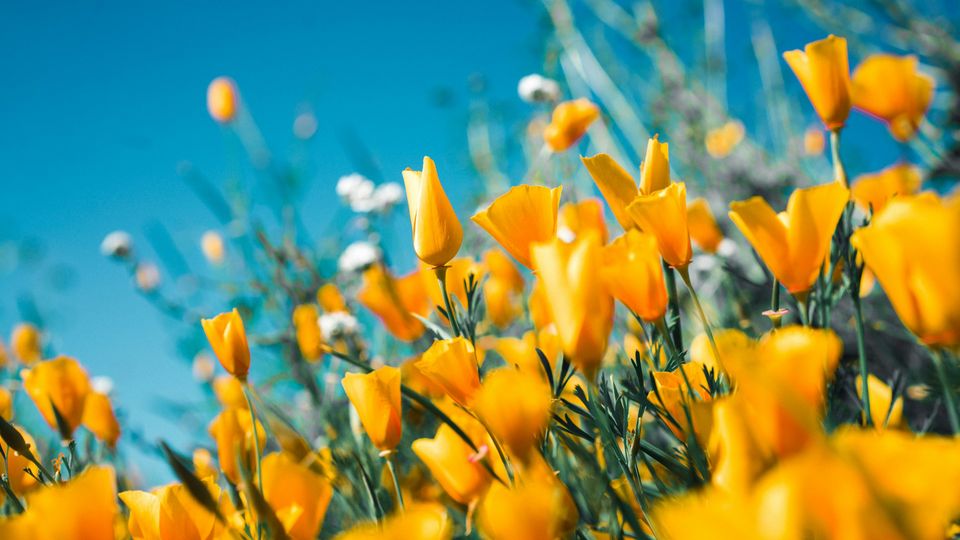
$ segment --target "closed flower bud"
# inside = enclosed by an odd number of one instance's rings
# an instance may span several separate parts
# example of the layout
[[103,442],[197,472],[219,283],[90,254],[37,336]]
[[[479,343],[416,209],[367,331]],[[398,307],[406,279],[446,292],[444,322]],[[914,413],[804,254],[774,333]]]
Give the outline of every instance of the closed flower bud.
[[294,309],[292,320],[295,331],[297,343],[302,356],[308,361],[316,361],[322,357],[324,342],[318,322],[319,316],[319,311],[315,305],[311,304],[301,304]]
[[383,451],[395,449],[402,435],[401,410],[401,374],[399,368],[384,366],[366,374],[347,373],[343,378],[342,385],[364,428],[375,447]]
[[42,359],[42,337],[38,328],[32,324],[28,323],[21,323],[15,327],[11,336],[11,348],[16,358],[26,365],[30,365]]
[[209,84],[207,91],[207,106],[210,116],[216,121],[222,124],[232,122],[235,118],[239,108],[239,95],[236,85],[232,79],[228,77],[218,77]]
[[90,391],[89,377],[81,365],[72,358],[61,356],[51,360],[43,361],[21,372],[24,388],[50,426],[55,430],[59,430],[54,406],[64,422],[68,432],[61,435],[68,436],[81,424],[84,412],[86,399]]
[[99,392],[91,391],[86,397],[82,419],[82,424],[101,441],[110,447],[114,449],[121,433],[121,429],[116,417],[112,403],[107,395]]
[[203,319],[201,323],[210,345],[221,364],[227,371],[242,381],[246,380],[250,363],[250,354],[244,325],[238,311],[235,307],[232,311],[220,314],[212,319]]
[[868,57],[855,69],[852,77],[853,103],[855,107],[885,122],[894,138],[899,141],[904,142],[912,138],[918,129],[933,98],[934,90],[934,79],[917,71],[918,61],[915,56],[899,56],[887,54],[876,54]]
[[414,251],[423,262],[433,267],[443,266],[455,256],[461,245],[463,233],[460,223],[448,199],[440,182],[434,162],[428,157],[424,157],[422,171],[404,170],[403,175],[412,230]]
[[826,127],[832,131],[843,127],[849,114],[851,106],[851,86],[846,39],[831,35],[824,39],[807,44],[804,51],[794,50],[785,52],[783,56],[801,83],[814,108]]
[[664,260],[671,266],[678,269],[686,268],[692,259],[692,253],[687,221],[686,188],[684,183],[673,183],[648,195],[640,195],[628,206],[627,210],[642,230],[652,233],[656,237],[659,251]]

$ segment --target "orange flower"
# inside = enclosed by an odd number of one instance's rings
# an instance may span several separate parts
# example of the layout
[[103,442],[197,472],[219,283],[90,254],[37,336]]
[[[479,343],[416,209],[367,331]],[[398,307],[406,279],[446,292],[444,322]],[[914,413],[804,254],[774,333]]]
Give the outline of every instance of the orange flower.
[[804,153],[808,156],[819,156],[824,152],[826,145],[826,138],[822,129],[818,127],[809,127],[804,133],[803,143]]
[[220,123],[228,123],[234,120],[237,114],[239,107],[239,97],[236,85],[231,78],[221,76],[213,80],[209,85],[207,91],[207,106],[210,116],[216,121]]
[[463,405],[470,405],[480,385],[477,354],[472,344],[461,336],[455,338],[435,341],[416,364],[422,373],[435,384],[443,388],[446,393],[455,401]]
[[886,122],[894,139],[902,142],[911,139],[919,127],[933,98],[935,84],[933,78],[917,71],[918,61],[915,56],[899,56],[887,54],[876,54],[868,57],[854,71],[852,80],[853,96],[853,103],[855,107]]
[[[136,540],[168,539],[173,540],[212,540],[218,531],[216,516],[197,502],[183,484],[170,484],[148,492],[140,491],[124,491],[118,495],[130,511],[130,515],[127,524],[131,536]],[[203,483],[215,498],[221,495],[221,490],[212,480]]]
[[673,268],[684,269],[692,259],[692,252],[687,222],[686,195],[685,183],[671,184],[648,195],[640,195],[628,206],[627,210],[641,228],[655,236],[661,256]]
[[561,207],[558,215],[557,236],[566,241],[571,241],[588,231],[595,231],[601,243],[607,243],[608,236],[602,201],[596,198],[588,198],[576,203],[567,203]]
[[[11,448],[0,438],[0,448],[7,457],[7,468],[8,480],[13,491],[19,495],[23,495],[38,485],[37,479],[40,474],[36,466],[26,457]],[[39,456],[38,448],[32,436],[23,428],[19,426],[14,426],[35,456]]]
[[831,35],[824,39],[807,44],[804,51],[794,50],[785,52],[783,56],[801,83],[814,108],[827,128],[833,131],[843,127],[849,114],[851,106],[851,86],[846,39]]
[[479,212],[471,218],[474,222],[489,233],[509,254],[526,267],[531,268],[530,255],[530,246],[535,243],[547,242],[556,236],[558,212],[562,186],[551,189],[543,186],[521,185],[512,188],[492,202],[488,208]]
[[482,387],[476,398],[475,407],[477,412],[485,421],[494,436],[505,444],[514,455],[526,460],[551,419],[552,407],[552,393],[550,387],[541,376],[509,367],[505,367],[491,372],[485,376]]
[[323,523],[333,492],[332,488],[328,481],[308,466],[299,462],[285,452],[278,452],[265,455],[262,461],[263,471],[263,496],[274,511],[286,530],[291,540],[312,540],[316,538]]
[[670,183],[669,158],[669,143],[661,143],[656,134],[648,143],[644,160],[641,165],[639,186],[629,173],[613,160],[609,155],[601,153],[589,158],[580,157],[581,159],[622,228],[626,230],[637,226],[627,207],[640,195],[649,195],[656,191],[667,187]]
[[720,127],[709,131],[705,138],[705,144],[708,154],[717,159],[725,157],[730,154],[739,143],[743,140],[745,133],[744,125],[740,122],[735,120],[730,120]]
[[922,183],[922,177],[920,171],[916,166],[905,163],[897,163],[876,173],[861,175],[855,181],[851,189],[851,195],[854,201],[860,205],[867,212],[871,211],[875,214],[880,212],[893,197],[911,195],[919,191]]
[[500,328],[504,328],[510,325],[516,317],[522,313],[519,297],[524,288],[524,279],[517,268],[507,255],[498,249],[489,249],[484,254],[484,263],[489,275],[483,285],[483,297],[486,304],[487,316],[494,325]]
[[323,356],[323,347],[324,343],[318,322],[319,314],[317,307],[312,304],[302,304],[297,306],[294,310],[292,318],[298,346],[302,356],[308,361],[315,361],[319,359]]
[[568,101],[561,103],[554,109],[551,122],[544,130],[543,135],[546,145],[554,152],[561,152],[575,145],[583,136],[589,127],[600,115],[599,108],[585,97],[576,100]]
[[403,175],[413,236],[413,246],[418,258],[432,267],[442,266],[456,256],[462,241],[462,228],[439,179],[435,164],[431,158],[424,156],[422,171],[404,170]]
[[[415,440],[411,446],[412,451],[420,458],[443,489],[451,498],[462,504],[469,504],[479,498],[489,485],[492,478],[476,458],[474,450],[446,424],[441,424],[433,438],[423,438]],[[478,447],[486,442],[486,433],[482,425],[477,421],[465,415],[458,419],[458,424]]]
[[704,252],[715,254],[720,243],[724,237],[719,227],[707,201],[701,197],[689,202],[687,209],[687,221],[690,237]]
[[116,499],[116,482],[114,470],[108,466],[92,465],[66,483],[47,486],[35,491],[27,497],[28,512],[24,514],[31,521],[33,534],[25,537],[40,540],[95,540],[115,538],[115,523],[120,514]]
[[28,323],[20,323],[14,329],[11,338],[11,347],[14,354],[23,364],[30,365],[42,359],[42,337],[38,328],[32,324]]
[[87,394],[81,423],[100,440],[112,448],[115,447],[121,433],[121,429],[110,400],[108,396],[98,392],[92,391]]
[[245,381],[249,370],[250,360],[250,354],[243,322],[238,311],[235,307],[231,312],[222,313],[211,319],[202,319],[201,324],[212,349],[223,367],[230,373],[240,380]]
[[667,296],[662,268],[655,238],[650,234],[631,229],[604,248],[601,276],[608,291],[641,318],[649,322],[655,322],[664,316],[667,305]]
[[348,397],[356,410],[365,430],[373,443],[379,450],[392,450],[399,444],[402,433],[401,412],[401,376],[399,368],[384,366],[366,374],[347,373],[343,378],[342,385]]
[[339,312],[344,312],[348,311],[346,303],[343,297],[335,284],[331,283],[326,283],[317,290],[317,302],[325,313]]
[[242,462],[250,471],[255,471],[257,462],[255,452],[256,446],[253,439],[255,431],[261,449],[266,444],[266,435],[262,424],[258,420],[254,431],[250,413],[246,410],[231,408],[223,409],[207,428],[209,433],[216,443],[219,463],[221,470],[226,478],[236,485],[240,483],[242,478],[237,463]]
[[75,359],[64,356],[37,363],[32,368],[21,371],[24,388],[47,422],[56,431],[58,427],[54,406],[65,422],[66,433],[62,433],[63,438],[70,438],[73,432],[81,423],[84,412],[85,402],[90,390],[89,378],[82,366]]
[[430,300],[419,271],[415,271],[398,279],[394,278],[384,266],[378,264],[372,266],[364,272],[362,289],[357,293],[357,300],[379,318],[390,333],[396,338],[403,341],[414,341],[425,332],[425,326],[410,313],[426,316],[430,309]]

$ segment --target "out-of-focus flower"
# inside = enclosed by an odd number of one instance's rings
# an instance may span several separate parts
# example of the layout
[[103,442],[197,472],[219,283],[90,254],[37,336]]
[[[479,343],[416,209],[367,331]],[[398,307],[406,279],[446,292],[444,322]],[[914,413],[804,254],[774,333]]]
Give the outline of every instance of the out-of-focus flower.
[[342,295],[337,287],[334,283],[326,283],[317,290],[317,302],[323,311],[328,313],[335,312],[344,312],[348,311],[346,303]]
[[66,432],[61,435],[69,439],[73,432],[81,423],[83,417],[86,398],[90,391],[89,377],[84,369],[75,359],[64,356],[60,356],[54,359],[40,362],[21,372],[24,388],[50,427],[59,431],[57,419],[54,410],[54,406],[63,420]]
[[26,527],[23,534],[14,537],[41,540],[105,540],[115,538],[115,526],[119,513],[116,497],[116,483],[114,470],[110,466],[92,465],[66,483],[50,485],[36,490],[27,497],[28,511],[17,518],[24,520]]
[[777,279],[794,295],[805,293],[814,283],[828,252],[834,231],[849,197],[849,191],[838,181],[813,187],[796,189],[790,196],[786,212],[778,215],[763,198],[757,196],[746,200],[731,203],[729,216],[745,236]]
[[266,442],[266,435],[263,425],[257,420],[255,430],[248,410],[236,408],[225,408],[210,424],[208,430],[210,435],[216,443],[219,464],[224,476],[236,485],[241,483],[242,478],[237,464],[242,463],[251,471],[255,471],[257,466],[254,438],[254,431],[258,439],[259,446],[263,448]]
[[960,269],[960,198],[942,200],[932,193],[925,193],[921,195],[898,197],[889,202],[883,210],[874,216],[870,224],[854,233],[851,242],[861,253],[867,267],[873,271],[904,325],[927,345],[952,347],[960,344]]
[[[460,257],[452,260],[448,263],[446,273],[446,283],[447,291],[451,298],[456,297],[465,308],[467,304],[467,290],[466,283],[471,274],[477,283],[483,280],[484,271],[481,265],[471,258]],[[424,281],[424,286],[429,296],[433,306],[444,306],[444,300],[436,274],[430,271],[422,271],[421,275]],[[446,321],[446,317],[441,314],[442,320]]]
[[211,264],[218,265],[223,262],[225,250],[224,242],[222,236],[216,231],[211,230],[203,233],[201,240],[201,249],[204,256]]
[[492,202],[488,208],[477,213],[471,219],[488,233],[511,255],[524,266],[531,268],[530,252],[531,244],[550,241],[556,236],[558,211],[562,187],[548,188],[544,186],[520,185],[512,188]]
[[[0,438],[0,448],[7,457],[6,472],[10,486],[14,492],[20,495],[24,495],[38,485],[39,472],[37,467],[25,456],[9,446]],[[34,454],[38,455],[38,448],[32,436],[22,426],[13,426],[23,438],[25,443]]]
[[312,111],[304,111],[297,115],[294,120],[293,127],[293,132],[296,137],[301,140],[309,140],[314,136],[318,128],[318,122],[316,117]]
[[207,91],[207,108],[210,115],[214,120],[220,123],[228,123],[234,120],[238,112],[240,105],[239,93],[236,84],[231,78],[222,76],[214,79],[209,85]]
[[826,138],[821,127],[810,127],[804,132],[803,141],[803,145],[804,153],[808,156],[819,156],[824,152],[826,145]]
[[708,153],[713,157],[718,159],[728,156],[744,138],[745,132],[744,126],[740,121],[734,120],[730,120],[720,127],[709,131],[705,138],[705,145]]
[[689,265],[692,258],[692,252],[687,220],[686,188],[683,182],[671,184],[648,195],[639,195],[627,208],[628,212],[643,230],[650,232],[656,237],[658,248],[664,260],[672,267],[682,269]]
[[323,349],[324,341],[319,324],[319,311],[314,304],[302,304],[295,307],[292,317],[292,322],[294,327],[299,350],[304,358],[309,361],[315,361],[319,359],[323,356]]
[[701,197],[689,202],[687,206],[687,224],[691,240],[699,246],[706,253],[715,254],[724,236],[718,225],[708,202]]
[[219,473],[214,462],[213,457],[207,448],[196,448],[192,454],[192,462],[194,467],[195,475],[202,480],[210,478],[215,480]]
[[13,414],[13,395],[8,388],[0,386],[0,417],[8,421],[11,421]]
[[381,250],[369,242],[363,241],[356,241],[347,246],[338,259],[338,267],[340,271],[348,273],[366,269],[381,259]]
[[868,57],[854,70],[852,79],[853,103],[855,107],[884,121],[895,139],[902,142],[911,139],[919,127],[933,98],[935,82],[932,77],[918,71],[918,61],[916,56],[899,56],[887,54],[875,54]]
[[225,408],[246,409],[248,408],[246,397],[242,383],[234,377],[227,375],[222,375],[215,378],[212,384],[212,388],[215,396],[219,403]]
[[455,256],[459,250],[463,234],[461,225],[443,189],[433,159],[424,156],[422,171],[404,170],[403,175],[412,230],[414,251],[423,262],[433,267],[443,266]]
[[[869,395],[871,415],[876,429],[895,428],[901,427],[903,420],[903,401],[899,396],[895,396],[892,389],[880,379],[872,374],[868,374],[867,381],[867,389]],[[862,399],[863,389],[862,378],[858,375],[855,382],[858,397]]]
[[442,388],[455,401],[463,405],[470,405],[480,386],[477,352],[472,344],[461,336],[452,339],[440,340],[435,341],[416,364],[423,375]]
[[155,264],[148,262],[141,262],[136,265],[134,277],[137,287],[143,291],[149,293],[155,290],[160,285],[161,279],[160,269]]
[[551,418],[553,397],[550,387],[540,376],[509,367],[505,367],[486,374],[480,390],[475,399],[475,409],[484,420],[494,436],[505,444],[513,454],[521,459],[526,460],[545,430]]
[[130,234],[125,231],[118,230],[107,234],[102,241],[100,247],[101,254],[105,256],[121,259],[129,257],[133,251],[133,240]]
[[508,326],[523,312],[520,303],[520,295],[525,287],[523,277],[508,256],[498,249],[490,249],[485,252],[483,260],[488,272],[487,280],[483,284],[483,292],[487,315],[491,322],[500,329]]
[[531,252],[534,268],[540,279],[549,313],[556,326],[565,353],[574,365],[589,378],[593,378],[603,358],[613,320],[613,301],[601,282],[598,262],[602,252],[598,239],[592,235],[588,235],[569,245],[558,240],[533,246]]
[[363,288],[357,293],[357,300],[378,317],[393,336],[402,341],[412,341],[420,337],[425,331],[424,325],[411,314],[414,313],[425,317],[430,311],[430,301],[419,270],[396,279],[381,264],[371,266],[363,275]]
[[355,409],[364,428],[375,447],[383,451],[392,450],[399,444],[402,433],[401,412],[401,374],[399,368],[384,366],[366,374],[347,373],[342,380],[342,385],[347,396]]
[[596,198],[588,198],[575,203],[568,203],[562,206],[559,211],[557,225],[557,237],[566,242],[572,242],[579,236],[593,230],[604,245],[608,241],[608,235],[602,201]]
[[334,490],[329,482],[311,468],[297,461],[284,451],[265,455],[262,461],[263,485],[263,496],[274,511],[292,540],[311,540],[316,538],[322,524]]
[[407,506],[405,511],[389,517],[381,522],[362,523],[336,536],[334,540],[449,540],[453,538],[454,530],[454,523],[449,516],[445,507],[438,503],[415,503]]
[[826,127],[832,131],[843,127],[849,114],[851,106],[851,86],[846,39],[831,35],[824,39],[807,44],[804,51],[796,50],[784,52],[783,56],[801,83],[814,108]]
[[512,486],[508,486],[498,483],[493,483],[480,504],[478,520],[480,528],[486,537],[501,540],[551,540],[568,537],[576,527],[579,517],[578,511],[565,485],[548,471],[538,471]]
[[[150,492],[138,491],[125,491],[120,493],[119,497],[131,512],[126,526],[134,540],[172,539],[179,540],[213,540],[218,528],[216,516],[195,500],[186,487],[181,484],[170,484],[155,489]],[[208,481],[203,484],[217,500],[222,492],[215,482]]]
[[561,103],[554,108],[550,124],[544,129],[543,136],[547,147],[554,152],[561,152],[568,149],[577,143],[583,136],[589,127],[600,115],[600,110],[595,104],[584,97],[576,100],[568,101]]
[[665,315],[668,300],[660,258],[655,238],[651,235],[635,229],[631,229],[603,249],[601,277],[608,291],[625,305],[639,317],[648,322],[656,322]]
[[528,103],[546,103],[555,102],[560,99],[560,86],[555,80],[544,77],[538,74],[530,74],[521,78],[518,84],[518,94],[521,99]]
[[[479,498],[490,484],[492,477],[475,457],[476,452],[448,425],[441,424],[433,438],[423,438],[413,441],[411,449],[420,458],[443,489],[451,498],[462,504],[469,504]],[[486,443],[486,433],[481,423],[463,414],[458,424],[478,447]]]
[[210,355],[205,352],[199,352],[194,356],[192,364],[192,372],[193,376],[197,381],[204,382],[208,382],[212,380],[215,372],[215,365],[213,360]]
[[95,391],[91,391],[86,395],[82,417],[82,424],[101,441],[114,449],[121,433],[121,428],[114,412],[113,406],[108,395]]
[[30,365],[42,359],[43,354],[42,349],[42,336],[38,328],[34,325],[30,323],[20,323],[14,329],[10,338],[11,348],[16,358],[21,362],[27,365]]
[[359,173],[352,173],[347,175],[340,177],[335,187],[336,194],[353,207],[354,201],[363,201],[371,198],[376,188],[374,182]]
[[853,199],[865,212],[879,213],[894,196],[901,196],[912,195],[919,191],[922,184],[922,176],[918,167],[907,163],[897,163],[878,172],[859,176],[855,180],[851,190],[851,195]]
[[331,342],[357,333],[359,329],[359,324],[356,318],[349,313],[341,311],[337,312],[324,313],[320,316],[318,321],[321,334],[324,341]]
[[202,319],[201,324],[212,349],[223,367],[230,373],[240,380],[245,381],[249,370],[250,360],[250,354],[243,322],[238,310],[234,308],[231,312],[222,313],[211,319]]
[[380,212],[385,212],[391,209],[402,201],[404,196],[404,188],[395,182],[387,182],[378,186],[373,193],[372,200],[373,211]]

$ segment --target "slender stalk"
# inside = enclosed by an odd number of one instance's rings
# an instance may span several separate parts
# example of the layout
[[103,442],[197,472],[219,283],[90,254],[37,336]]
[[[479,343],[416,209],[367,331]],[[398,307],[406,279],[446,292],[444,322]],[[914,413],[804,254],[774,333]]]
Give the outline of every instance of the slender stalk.
[[[670,318],[674,320],[672,327],[672,334],[673,344],[676,349],[682,349],[682,331],[680,319],[680,314],[678,294],[674,272],[672,268],[664,261],[662,261],[663,271],[668,294]],[[671,334],[665,334],[666,337]]]
[[392,479],[397,498],[398,504],[402,512],[405,512],[405,506],[401,488],[395,468],[394,460],[395,452],[393,451],[387,451],[381,453],[385,460]]
[[803,326],[809,326],[808,309],[808,305],[807,300],[808,296],[808,292],[803,292],[794,294],[794,296],[797,302],[800,319]]
[[447,318],[453,331],[455,336],[460,336],[461,332],[454,313],[452,309],[452,305],[447,288],[446,275],[448,267],[446,266],[439,266],[434,269],[438,278],[439,285],[444,302],[444,306],[447,314]]
[[940,349],[932,348],[930,350],[932,359],[942,386],[943,397],[947,411],[952,431],[955,437],[960,435],[960,418],[958,418],[958,414],[955,402],[954,393],[950,385],[944,365],[943,353]]
[[250,414],[254,445],[257,467],[257,478],[259,491],[263,494],[263,485],[261,461],[262,458],[257,427],[257,420],[253,402],[251,398],[252,387],[248,381],[243,387],[246,400]]
[[711,326],[703,309],[702,305],[696,292],[692,285],[687,267],[678,270],[682,280],[690,293],[702,324],[706,333],[714,356],[721,371],[726,371],[713,334]]
[[780,311],[780,283],[775,277],[773,281],[771,299],[771,306],[770,308],[773,314],[770,318],[773,326],[775,329],[781,327],[781,319],[776,313]]
[[506,454],[497,438],[493,433],[486,422],[481,417],[465,407],[460,407],[480,423],[487,432],[496,450],[511,483],[514,483],[514,477],[513,468]]
[[845,168],[840,155],[840,128],[831,130],[830,135],[831,150],[835,181],[841,182],[846,187],[848,184]]
[[855,311],[855,319],[857,344],[859,367],[861,382],[861,404],[864,411],[865,426],[870,426],[874,424],[871,412],[868,379],[868,371],[865,344],[865,330],[862,313],[861,303],[858,292],[859,291],[853,290],[852,295]]

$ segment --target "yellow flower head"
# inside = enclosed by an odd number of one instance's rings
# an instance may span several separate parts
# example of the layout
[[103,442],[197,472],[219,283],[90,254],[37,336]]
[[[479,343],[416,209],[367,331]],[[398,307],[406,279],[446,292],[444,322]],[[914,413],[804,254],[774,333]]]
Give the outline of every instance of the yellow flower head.
[[603,264],[601,276],[608,291],[642,319],[649,322],[655,322],[664,316],[668,300],[660,258],[655,237],[635,229],[631,229],[603,249]]
[[402,433],[401,408],[401,374],[399,368],[384,366],[366,374],[347,373],[343,378],[342,384],[347,396],[355,408],[364,428],[374,445],[381,450],[392,450],[399,444]]
[[121,429],[109,397],[106,395],[92,390],[86,396],[82,420],[82,424],[101,441],[114,449],[121,433]]
[[291,540],[311,540],[316,538],[324,519],[333,491],[329,482],[307,465],[296,460],[286,452],[276,452],[264,456],[262,461],[263,473],[263,496],[283,525]]
[[318,321],[319,315],[319,311],[314,304],[301,304],[294,309],[292,320],[295,331],[298,346],[302,356],[308,361],[315,361],[319,359],[323,356],[324,348],[324,343]]
[[[148,492],[140,491],[125,491],[119,494],[119,498],[131,510],[127,525],[131,536],[136,540],[168,539],[173,540],[213,540],[219,529],[216,516],[195,500],[183,484],[170,484]],[[203,483],[215,498],[222,494],[219,487],[212,479]]]
[[567,538],[576,527],[579,516],[577,509],[565,485],[551,474],[542,473],[534,475],[510,487],[497,483],[492,484],[480,505],[478,518],[480,528],[486,537],[502,540],[554,540],[558,538]]
[[512,188],[492,202],[488,208],[479,212],[471,218],[474,222],[489,233],[509,254],[526,267],[531,268],[530,248],[533,243],[547,242],[556,236],[559,205],[562,187],[551,188],[531,185],[520,185]]
[[235,307],[232,311],[220,314],[212,319],[202,319],[201,324],[212,349],[223,367],[230,373],[240,380],[245,381],[249,370],[250,360],[250,354],[243,322],[238,311]]
[[899,56],[887,54],[876,54],[868,57],[854,71],[852,80],[853,96],[853,103],[855,107],[885,122],[894,138],[900,141],[906,141],[914,136],[933,98],[934,90],[934,78],[917,71],[918,62],[915,56]]
[[29,365],[34,363],[42,359],[42,337],[38,328],[32,324],[28,323],[21,323],[14,328],[10,341],[12,350],[15,356],[24,364]]
[[602,201],[596,198],[588,198],[575,203],[566,203],[560,208],[557,227],[557,236],[566,241],[571,241],[591,230],[595,233],[602,243],[606,243],[608,236]]
[[461,225],[440,182],[435,164],[431,158],[424,156],[422,171],[407,169],[403,171],[403,176],[413,236],[413,244],[417,257],[425,263],[433,267],[443,266],[457,254],[461,245],[463,233]]
[[216,121],[220,123],[228,123],[234,120],[237,114],[239,107],[239,95],[235,82],[230,78],[221,76],[213,80],[209,85],[207,91],[207,106],[210,116]]
[[238,462],[242,462],[250,471],[255,471],[256,467],[255,443],[253,438],[255,433],[258,439],[259,446],[263,448],[266,442],[266,435],[263,425],[257,420],[255,431],[251,420],[251,416],[247,410],[232,408],[226,408],[212,421],[208,428],[209,433],[216,443],[219,465],[225,477],[235,484],[240,484],[242,478],[238,466]]
[[543,135],[546,145],[554,152],[561,152],[575,145],[583,136],[589,127],[600,115],[599,108],[585,97],[576,100],[568,101],[558,104],[553,112],[551,122],[544,130]]
[[[423,438],[415,440],[410,447],[413,451],[427,467],[445,492],[453,499],[462,504],[469,504],[479,498],[490,484],[492,478],[476,458],[476,453],[450,426],[443,424],[438,429],[434,438]],[[467,417],[465,425],[459,424],[477,445],[485,444],[485,430],[477,421]]]
[[727,122],[721,127],[711,130],[707,134],[705,140],[705,144],[708,154],[717,159],[725,157],[730,154],[743,139],[745,134],[745,130],[744,126],[740,121],[732,120]]
[[815,281],[829,250],[834,231],[849,197],[849,192],[841,183],[833,182],[813,187],[796,189],[791,195],[785,212],[778,215],[762,197],[754,197],[745,201],[731,203],[730,218],[745,236],[774,275],[792,294],[807,292]]
[[489,373],[485,376],[482,387],[475,401],[476,411],[485,421],[494,436],[505,444],[514,455],[526,460],[549,423],[552,411],[552,393],[550,387],[541,376],[509,367],[505,367]]
[[395,279],[383,265],[375,264],[363,273],[363,285],[357,296],[357,300],[379,318],[390,333],[396,338],[403,341],[414,341],[426,332],[424,325],[411,314],[415,313],[425,317],[430,311],[430,299],[419,270]]
[[851,86],[846,39],[831,35],[824,39],[807,44],[804,51],[794,50],[785,52],[783,56],[801,83],[818,115],[828,129],[835,130],[843,127],[849,114],[851,106]]
[[651,233],[656,237],[659,250],[662,257],[670,266],[680,269],[686,268],[692,259],[692,252],[687,220],[686,188],[683,182],[671,184],[648,195],[639,195],[628,207],[628,211],[635,221],[643,230]]
[[54,406],[65,422],[68,432],[61,435],[69,437],[82,421],[86,399],[90,391],[89,377],[84,369],[75,359],[64,356],[38,363],[29,369],[24,369],[21,374],[25,391],[34,402],[43,417],[54,430],[58,429]]
[[317,290],[317,302],[325,313],[338,312],[344,312],[348,311],[346,303],[342,295],[337,287],[334,283],[326,283]]
[[855,181],[851,189],[851,195],[854,201],[866,212],[871,211],[875,213],[879,213],[894,196],[901,196],[912,195],[919,191],[922,183],[922,177],[920,171],[916,166],[905,163],[897,163],[876,173],[861,175]]
[[461,336],[456,338],[435,341],[416,364],[423,375],[440,387],[455,401],[463,405],[469,405],[480,387],[477,352],[469,341]]
[[715,254],[724,236],[717,223],[714,215],[707,201],[701,197],[689,202],[687,209],[687,223],[691,240],[707,253]]

